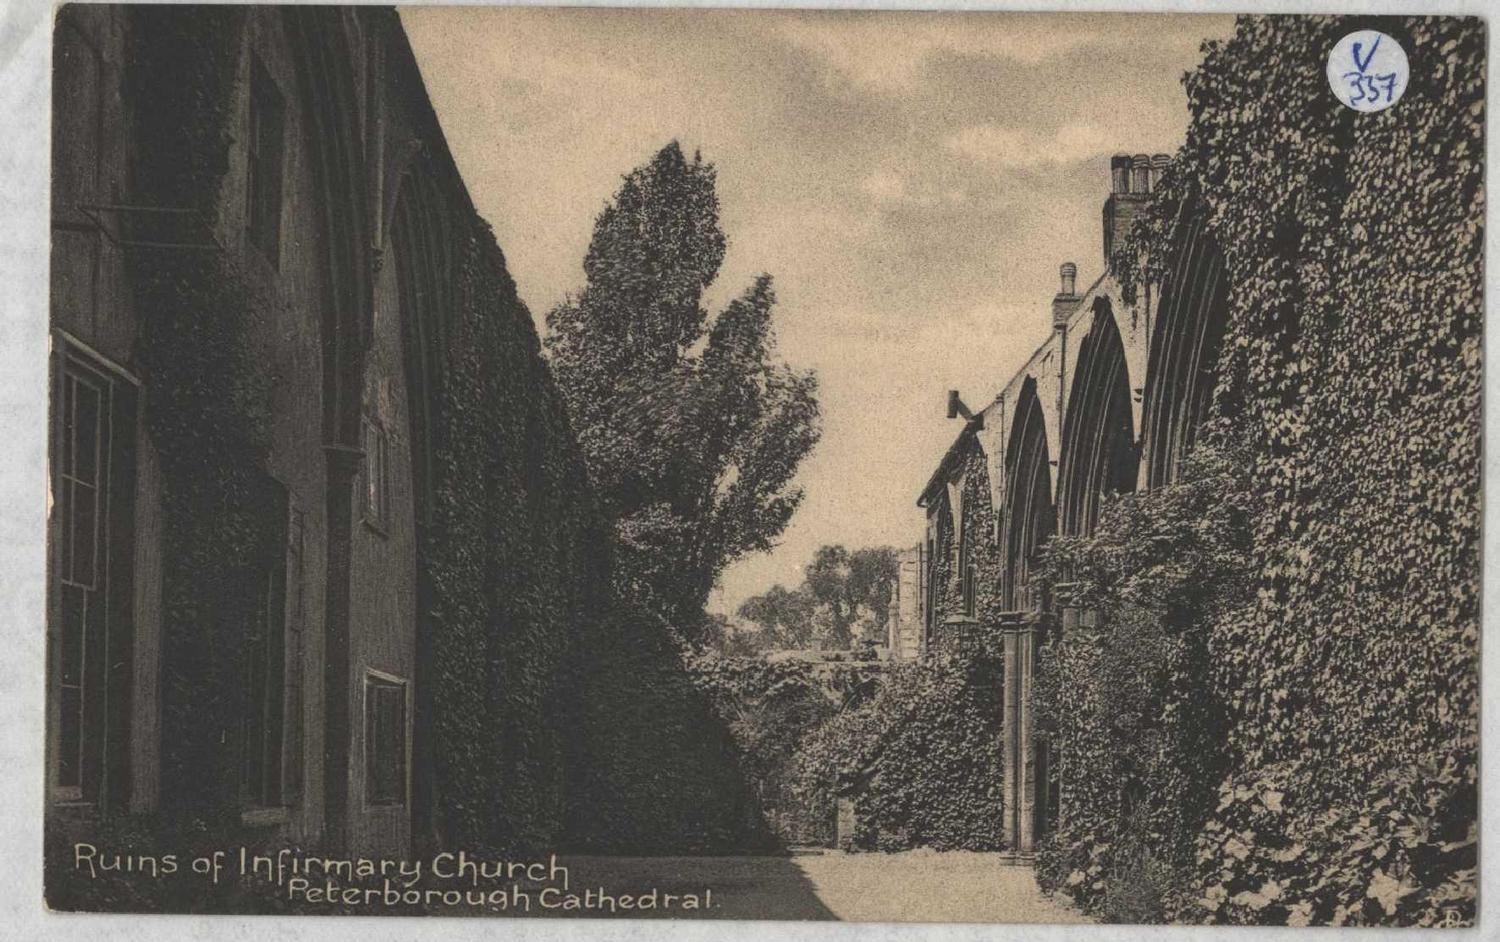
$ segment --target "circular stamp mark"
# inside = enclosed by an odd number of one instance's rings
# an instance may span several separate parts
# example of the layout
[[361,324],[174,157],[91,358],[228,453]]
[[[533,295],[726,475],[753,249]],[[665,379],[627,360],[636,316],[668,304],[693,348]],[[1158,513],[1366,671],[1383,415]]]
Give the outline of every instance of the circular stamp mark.
[[1346,106],[1360,112],[1376,112],[1394,105],[1404,95],[1409,79],[1409,63],[1405,52],[1400,43],[1387,34],[1374,30],[1362,30],[1346,34],[1329,52],[1326,71],[1330,87],[1337,98]]

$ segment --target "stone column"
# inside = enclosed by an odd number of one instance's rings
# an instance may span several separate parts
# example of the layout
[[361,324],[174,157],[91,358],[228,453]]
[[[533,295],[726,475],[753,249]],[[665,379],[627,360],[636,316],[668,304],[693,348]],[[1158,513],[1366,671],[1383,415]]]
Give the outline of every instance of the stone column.
[[854,799],[850,796],[841,796],[836,799],[836,826],[835,845],[837,849],[848,852],[854,849],[858,818]]
[[1016,686],[1015,707],[1018,743],[1017,754],[1018,775],[1017,780],[1018,792],[1016,796],[1018,831],[1017,852],[1030,854],[1035,848],[1036,773],[1031,702],[1031,694],[1035,649],[1035,626],[1026,623],[1015,633],[1016,667],[1017,681]]
[[1012,853],[1021,851],[1017,796],[1020,791],[1019,779],[1022,772],[1018,760],[1019,718],[1015,709],[1015,693],[1019,685],[1017,649],[1018,636],[1009,622],[1003,626],[1002,643],[1004,668],[1003,677],[1002,749],[1003,765],[1003,840]]
[[1030,702],[1035,660],[1036,628],[1027,617],[1019,613],[1008,613],[1002,623],[1002,639],[1004,663],[1002,734],[1004,815],[1003,839],[1012,853],[1031,854],[1035,847],[1036,787],[1036,763]]

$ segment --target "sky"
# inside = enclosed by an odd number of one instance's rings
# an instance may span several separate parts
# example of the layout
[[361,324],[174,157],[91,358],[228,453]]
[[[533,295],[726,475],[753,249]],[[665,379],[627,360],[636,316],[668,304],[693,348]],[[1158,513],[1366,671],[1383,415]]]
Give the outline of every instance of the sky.
[[1076,261],[1082,286],[1102,272],[1101,206],[1108,192],[1110,154],[1174,152],[1188,119],[1181,77],[1201,59],[1201,42],[1230,35],[1232,17],[1186,15],[436,8],[404,7],[401,15],[447,140],[479,212],[492,224],[520,293],[543,332],[546,311],[584,285],[582,262],[596,216],[629,172],[674,138],[715,165],[728,253],[706,301],[714,313],[764,271],[774,276],[779,354],[818,375],[824,434],[796,478],[806,497],[775,550],[736,562],[725,573],[709,607],[726,613],[776,582],[793,587],[820,544],[914,546],[924,523],[915,499],[960,428],[945,419],[946,390],[957,389],[975,411],[987,404],[1048,333],[1060,263]]

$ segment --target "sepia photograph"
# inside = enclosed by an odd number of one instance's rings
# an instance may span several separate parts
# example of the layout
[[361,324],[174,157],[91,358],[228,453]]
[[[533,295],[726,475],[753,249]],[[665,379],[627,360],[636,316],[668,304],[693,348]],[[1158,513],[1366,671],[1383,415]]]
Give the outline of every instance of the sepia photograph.
[[25,743],[41,759],[43,908],[59,913],[777,920],[974,924],[1474,927],[1479,893],[1481,567],[1487,24],[1479,17],[1221,13],[64,3],[51,13],[44,624],[21,626],[45,655],[45,715]]

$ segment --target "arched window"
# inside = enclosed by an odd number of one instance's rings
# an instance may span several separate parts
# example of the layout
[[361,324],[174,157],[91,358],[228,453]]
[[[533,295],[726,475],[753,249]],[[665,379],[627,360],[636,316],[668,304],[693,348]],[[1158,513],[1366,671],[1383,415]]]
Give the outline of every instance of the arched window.
[[958,572],[962,615],[973,618],[977,611],[976,598],[977,565],[974,561],[973,544],[975,526],[966,518],[960,522],[961,533],[959,549]]

